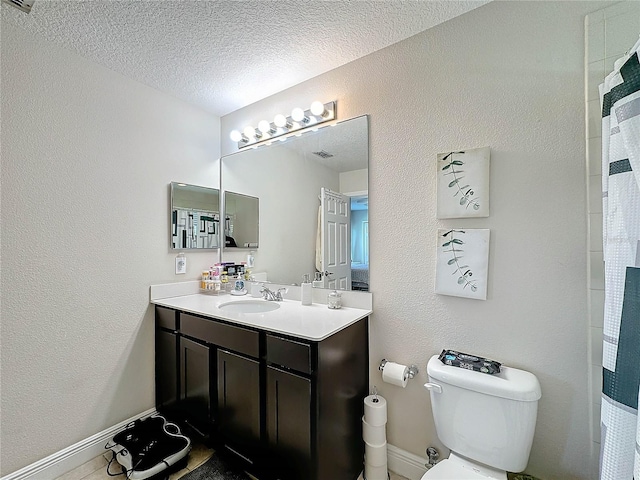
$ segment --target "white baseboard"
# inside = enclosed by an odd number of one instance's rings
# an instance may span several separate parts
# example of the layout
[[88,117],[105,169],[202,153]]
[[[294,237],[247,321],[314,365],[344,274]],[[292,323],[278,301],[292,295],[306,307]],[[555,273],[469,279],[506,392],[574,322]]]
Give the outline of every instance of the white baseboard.
[[[72,470],[105,452],[104,445],[121,429],[135,420],[148,417],[156,413],[156,409],[150,409],[130,418],[32,464],[1,478],[0,480],[25,480],[54,479]],[[392,445],[388,443],[387,448],[388,470],[412,480],[420,480],[426,471],[425,464],[428,460]]]
[[115,434],[129,423],[139,419],[148,417],[156,413],[155,407],[117,424],[79,442],[34,463],[1,478],[0,480],[19,480],[54,479],[73,469],[106,452],[104,447],[108,440],[112,438]]
[[388,470],[398,474],[411,480],[420,480],[427,470],[424,464],[428,463],[428,459],[418,456],[393,445],[389,444],[387,446],[387,452]]

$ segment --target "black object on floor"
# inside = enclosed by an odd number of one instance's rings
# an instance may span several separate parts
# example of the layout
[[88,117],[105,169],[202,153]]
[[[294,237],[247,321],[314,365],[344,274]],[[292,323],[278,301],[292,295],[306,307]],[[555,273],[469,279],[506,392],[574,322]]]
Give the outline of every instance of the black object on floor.
[[218,455],[215,454],[202,465],[198,467],[194,470],[181,477],[180,480],[250,480],[250,477],[240,468],[220,458]]
[[180,428],[175,424],[167,421],[165,417],[157,414],[147,418],[136,420],[128,425],[108,442],[104,447],[113,451],[113,457],[107,468],[107,473],[111,475],[110,467],[114,460],[122,466],[123,472],[128,480],[136,480],[151,479],[184,459],[191,449],[191,442],[189,438],[181,434]]

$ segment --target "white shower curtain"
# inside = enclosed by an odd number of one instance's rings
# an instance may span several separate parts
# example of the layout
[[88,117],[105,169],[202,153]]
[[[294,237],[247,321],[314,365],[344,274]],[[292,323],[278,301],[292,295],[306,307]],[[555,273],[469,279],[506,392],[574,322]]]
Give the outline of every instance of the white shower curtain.
[[602,110],[604,247],[605,273],[605,294],[602,403],[601,412],[601,435],[600,480],[640,480],[640,426],[638,416],[638,402],[640,394],[640,82],[639,41],[626,56],[616,62],[614,70],[600,87]]

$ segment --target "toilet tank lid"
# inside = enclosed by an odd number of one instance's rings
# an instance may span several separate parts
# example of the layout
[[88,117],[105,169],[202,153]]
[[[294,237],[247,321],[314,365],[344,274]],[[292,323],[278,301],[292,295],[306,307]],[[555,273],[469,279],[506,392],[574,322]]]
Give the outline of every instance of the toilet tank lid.
[[532,373],[502,365],[500,373],[492,375],[443,364],[439,359],[437,354],[430,358],[427,367],[428,376],[443,383],[498,397],[520,401],[538,401],[541,396],[541,389],[537,377]]

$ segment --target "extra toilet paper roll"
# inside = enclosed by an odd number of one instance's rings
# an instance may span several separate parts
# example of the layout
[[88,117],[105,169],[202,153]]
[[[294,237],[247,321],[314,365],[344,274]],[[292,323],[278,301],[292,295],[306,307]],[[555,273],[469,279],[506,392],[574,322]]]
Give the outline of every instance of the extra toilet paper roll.
[[405,388],[408,380],[408,374],[409,368],[405,365],[399,364],[392,362],[387,361],[383,368],[382,373],[382,378],[384,382],[388,383]]
[[367,423],[364,416],[362,417],[363,429],[363,440],[368,444],[376,446],[386,443],[386,429],[385,425],[374,426]]
[[372,426],[376,426],[385,425],[387,421],[387,402],[381,395],[370,395],[364,398],[364,418],[367,423]]
[[386,442],[380,445],[371,445],[365,442],[365,465],[368,464],[374,466],[387,466],[387,444]]
[[369,464],[365,464],[364,471],[364,478],[367,480],[388,480],[387,465],[378,466],[374,466]]

